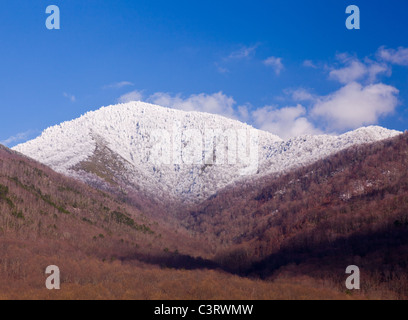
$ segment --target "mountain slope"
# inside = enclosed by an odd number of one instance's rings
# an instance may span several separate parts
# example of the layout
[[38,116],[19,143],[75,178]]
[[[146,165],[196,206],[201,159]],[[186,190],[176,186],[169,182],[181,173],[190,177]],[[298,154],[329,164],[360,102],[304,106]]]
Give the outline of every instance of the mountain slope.
[[[293,283],[282,281],[274,283],[242,278],[219,270],[208,270],[218,267],[215,263],[200,257],[209,256],[207,244],[199,238],[193,239],[182,229],[169,228],[160,221],[155,221],[144,216],[143,212],[118,200],[113,196],[94,189],[80,182],[57,173],[43,165],[4,147],[0,146],[0,299],[150,299],[278,299],[298,297],[344,299],[351,298],[344,294],[307,278],[298,279]],[[47,276],[44,269],[51,265],[57,265],[61,272],[61,290],[46,290],[45,283]]]
[[201,201],[234,182],[251,179],[272,173],[279,173],[314,162],[353,145],[373,142],[395,136],[398,132],[376,127],[362,128],[340,136],[304,136],[284,141],[275,135],[255,129],[238,121],[211,114],[183,111],[165,108],[140,102],[132,102],[127,104],[105,107],[93,112],[89,112],[80,118],[46,129],[40,137],[15,147],[14,149],[47,165],[57,171],[76,178],[103,189],[119,191],[124,195],[138,193],[156,201],[167,199],[180,201],[197,202]]
[[155,256],[162,254],[165,248],[194,256],[206,255],[205,250],[201,250],[202,241],[191,238],[186,232],[181,229],[176,230],[162,222],[146,216],[143,211],[121,201],[112,195],[92,188],[81,182],[57,173],[47,167],[4,147],[0,146],[0,232],[1,240],[10,239],[15,239],[37,243],[48,240],[56,245],[60,244],[66,248],[75,249],[78,253],[89,254],[102,258],[137,256],[151,256],[153,261]]
[[358,265],[363,275],[362,290],[366,292],[377,290],[384,292],[382,298],[398,297],[405,299],[408,295],[408,191],[408,132],[391,139],[361,146],[355,146],[310,165],[278,177],[272,176],[263,177],[256,181],[227,188],[203,203],[186,215],[185,225],[199,234],[207,235],[207,241],[219,243],[220,252],[217,260],[223,265],[243,275],[259,276],[269,279],[275,279],[283,276],[306,275],[321,279],[337,282],[340,289],[344,288],[344,270],[349,265]]

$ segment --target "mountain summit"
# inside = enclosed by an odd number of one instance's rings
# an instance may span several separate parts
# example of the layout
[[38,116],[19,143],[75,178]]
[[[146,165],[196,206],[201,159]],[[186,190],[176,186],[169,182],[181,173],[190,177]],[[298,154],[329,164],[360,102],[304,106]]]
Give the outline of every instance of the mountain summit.
[[116,189],[124,193],[141,192],[155,199],[169,199],[187,201],[202,201],[228,185],[244,179],[253,179],[267,174],[284,172],[316,161],[353,145],[373,142],[393,137],[401,133],[379,127],[365,127],[339,136],[325,135],[297,137],[286,141],[271,133],[255,129],[249,125],[217,115],[198,112],[188,112],[166,108],[141,102],[129,103],[109,106],[90,112],[76,119],[48,128],[37,138],[15,147],[13,149],[49,166],[58,172],[74,177],[100,188]]

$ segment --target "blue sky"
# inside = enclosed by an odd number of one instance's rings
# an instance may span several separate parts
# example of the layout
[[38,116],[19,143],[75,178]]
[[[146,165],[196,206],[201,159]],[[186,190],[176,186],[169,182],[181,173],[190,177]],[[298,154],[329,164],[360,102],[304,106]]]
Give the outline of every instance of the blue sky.
[[[117,0],[113,1],[87,0],[15,0],[0,2],[0,93],[1,97],[0,142],[11,146],[34,137],[47,127],[79,116],[89,110],[96,110],[102,106],[138,99],[180,109],[213,112],[236,118],[285,137],[307,133],[340,133],[364,125],[377,124],[400,131],[408,128],[408,26],[406,22],[408,3],[400,0],[342,1],[301,0],[249,1],[193,1]],[[49,30],[45,27],[46,9],[50,4],[59,6],[61,14],[61,30]],[[346,30],[346,7],[351,4],[358,5],[361,13],[361,30]]]

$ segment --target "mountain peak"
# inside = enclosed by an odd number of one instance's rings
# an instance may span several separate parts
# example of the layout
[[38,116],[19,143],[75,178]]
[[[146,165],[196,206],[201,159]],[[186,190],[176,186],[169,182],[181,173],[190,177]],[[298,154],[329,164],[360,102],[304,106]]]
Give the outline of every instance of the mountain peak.
[[123,192],[136,191],[143,191],[160,199],[164,197],[191,201],[200,200],[209,196],[235,181],[288,170],[320,159],[355,144],[368,143],[392,137],[400,133],[379,127],[366,127],[338,136],[323,135],[298,137],[285,141],[273,134],[256,129],[239,121],[208,113],[184,111],[167,108],[142,102],[130,102],[130,103],[108,106],[95,111],[90,111],[78,118],[46,129],[38,138],[12,148],[37,160],[60,172],[98,186],[120,188]]

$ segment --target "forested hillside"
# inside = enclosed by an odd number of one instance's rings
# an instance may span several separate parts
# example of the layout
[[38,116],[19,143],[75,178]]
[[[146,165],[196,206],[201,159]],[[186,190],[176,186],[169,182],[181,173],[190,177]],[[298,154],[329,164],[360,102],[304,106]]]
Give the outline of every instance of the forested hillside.
[[399,297],[408,295],[408,133],[392,139],[367,145],[353,147],[312,165],[279,177],[273,176],[262,179],[253,184],[241,185],[225,190],[203,204],[189,216],[188,225],[199,233],[207,235],[208,240],[218,242],[220,250],[217,261],[234,272],[244,275],[259,276],[264,279],[276,278],[279,274],[306,275],[337,282],[341,288],[345,268],[352,263],[360,266],[364,272],[363,290],[394,290]]

